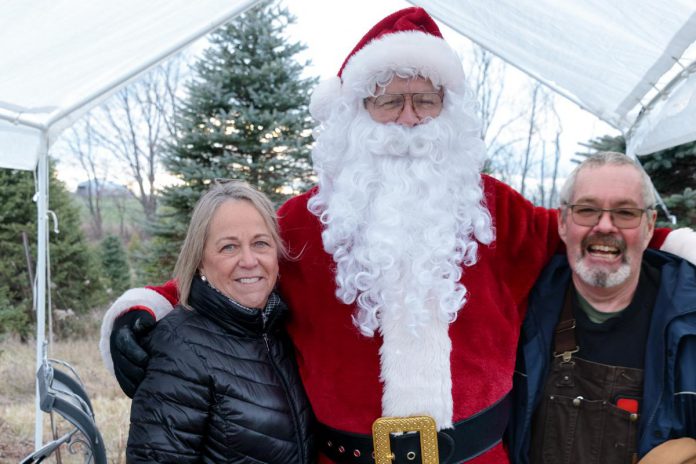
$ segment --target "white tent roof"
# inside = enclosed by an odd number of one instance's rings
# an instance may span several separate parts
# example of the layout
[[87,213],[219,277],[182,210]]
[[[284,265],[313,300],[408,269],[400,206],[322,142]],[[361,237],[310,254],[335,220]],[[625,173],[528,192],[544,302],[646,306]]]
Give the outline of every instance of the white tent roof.
[[[696,46],[684,53],[696,40],[696,2],[692,0],[593,0],[571,1],[547,0],[416,0],[410,2],[423,7],[437,19],[562,94],[632,138],[631,148],[640,155],[696,139]],[[649,103],[671,80],[673,84],[653,101],[654,109]],[[640,116],[642,107],[649,107]]]
[[[434,17],[541,81],[631,137],[630,148],[639,155],[696,139],[696,97],[696,4],[695,0],[593,0],[571,1],[545,0],[418,0],[410,2],[425,7]],[[139,74],[253,4],[257,0],[118,0],[7,0],[0,8],[0,167],[34,169],[41,146],[41,133],[46,133],[49,143],[79,116]],[[684,71],[675,74],[676,61],[681,60]]]
[[6,0],[0,6],[0,167],[34,169],[41,146],[41,133],[45,131],[49,143],[78,117],[130,80],[228,20],[256,2],[256,0],[118,0]]

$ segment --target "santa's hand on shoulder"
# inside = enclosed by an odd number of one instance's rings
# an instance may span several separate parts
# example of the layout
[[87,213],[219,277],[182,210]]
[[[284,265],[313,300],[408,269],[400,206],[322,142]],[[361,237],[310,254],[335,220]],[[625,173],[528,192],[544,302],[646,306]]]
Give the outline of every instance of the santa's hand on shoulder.
[[143,379],[149,362],[149,355],[142,345],[146,336],[154,327],[156,323],[153,313],[145,308],[133,308],[116,319],[109,340],[111,357],[115,375],[119,384],[126,395],[132,398]]
[[172,280],[160,286],[130,289],[120,296],[105,313],[101,328],[100,348],[102,359],[107,370],[114,373],[122,389],[129,397],[133,396],[137,387],[143,380],[149,359],[149,355],[142,346],[147,335],[161,318],[166,316],[173,308],[177,302],[178,294],[176,283]]

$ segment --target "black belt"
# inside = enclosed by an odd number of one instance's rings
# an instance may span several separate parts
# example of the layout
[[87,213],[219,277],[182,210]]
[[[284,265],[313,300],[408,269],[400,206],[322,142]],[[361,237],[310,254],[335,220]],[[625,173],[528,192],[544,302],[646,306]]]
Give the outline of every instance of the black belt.
[[[500,442],[507,425],[512,404],[511,394],[507,395],[491,406],[475,415],[454,424],[454,428],[438,431],[438,450],[441,464],[452,464],[465,462],[488,451]],[[317,429],[320,451],[330,459],[341,464],[374,464],[372,435],[340,431],[319,423]],[[393,464],[416,464],[421,462],[421,455],[419,433],[406,433],[399,435],[391,435],[391,449],[394,455]]]

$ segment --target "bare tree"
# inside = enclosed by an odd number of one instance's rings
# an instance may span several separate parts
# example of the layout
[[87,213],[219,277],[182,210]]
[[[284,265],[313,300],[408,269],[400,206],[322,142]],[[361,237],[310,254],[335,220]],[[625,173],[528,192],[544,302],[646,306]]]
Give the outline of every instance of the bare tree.
[[[481,137],[486,143],[488,147],[497,147],[502,144],[499,141],[500,137],[506,130],[523,116],[523,112],[513,110],[511,103],[505,96],[507,69],[505,62],[499,59],[483,48],[474,44],[470,62],[464,65],[468,67],[467,80],[475,95],[478,106],[478,115],[481,121]],[[501,110],[501,103],[505,106]]]
[[537,131],[537,107],[539,103],[538,101],[541,84],[537,82],[535,82],[532,88],[531,101],[531,106],[528,124],[526,143],[523,153],[523,160],[521,174],[520,192],[524,197],[527,176],[530,170],[534,137]]
[[135,83],[123,89],[101,108],[100,123],[95,132],[100,144],[107,149],[124,164],[133,182],[132,193],[139,202],[148,221],[154,220],[157,204],[157,175],[160,159],[165,141],[173,135],[174,127],[173,118],[184,67],[183,58],[177,57],[160,66]]
[[79,192],[85,199],[89,213],[91,234],[94,239],[99,240],[103,237],[103,228],[102,207],[103,181],[107,178],[108,170],[108,160],[98,159],[96,141],[91,119],[88,115],[83,119],[81,124],[72,126],[65,142],[72,157],[77,160],[85,174],[87,179],[83,184],[86,188]]
[[504,62],[479,46],[473,45],[471,50],[464,54],[471,58],[464,63],[469,84],[478,103],[478,115],[481,120],[481,137],[486,143],[488,154],[484,170],[505,182],[516,187],[520,192],[538,204],[552,206],[556,200],[557,194],[556,184],[559,174],[561,124],[555,105],[555,96],[540,83],[506,66]]
[[[531,87],[530,96],[530,111],[526,129],[526,139],[521,153],[520,176],[520,192],[536,204],[548,207],[556,206],[560,159],[561,155],[560,138],[562,131],[561,120],[555,105],[555,95],[536,81]],[[537,178],[533,177],[536,167],[538,167]]]
[[480,134],[487,147],[487,157],[484,167],[484,172],[489,172],[504,181],[510,183],[520,170],[516,155],[516,147],[521,141],[517,128],[522,120],[526,119],[526,107],[515,102],[514,91],[509,89],[506,85],[509,75],[506,63],[486,50],[474,44],[471,51],[464,55],[470,58],[465,64],[467,80],[474,93],[478,106],[478,115],[481,121],[481,127]]

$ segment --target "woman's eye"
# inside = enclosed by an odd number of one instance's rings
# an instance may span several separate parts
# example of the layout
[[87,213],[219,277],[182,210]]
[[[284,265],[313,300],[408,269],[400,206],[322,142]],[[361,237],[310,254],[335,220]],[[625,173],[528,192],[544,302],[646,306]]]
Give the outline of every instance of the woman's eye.
[[262,248],[269,247],[270,245],[268,242],[264,241],[258,241],[254,243],[254,246],[258,248]]
[[236,250],[237,246],[233,244],[227,244],[222,247],[221,251],[227,251],[227,252]]

